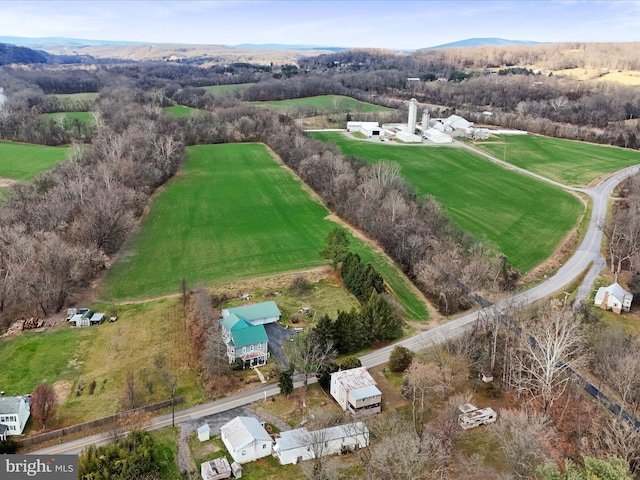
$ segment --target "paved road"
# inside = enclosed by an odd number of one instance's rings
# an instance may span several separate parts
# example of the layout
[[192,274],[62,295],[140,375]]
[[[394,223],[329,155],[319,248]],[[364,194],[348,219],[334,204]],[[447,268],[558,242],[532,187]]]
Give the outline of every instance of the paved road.
[[[558,271],[555,275],[533,288],[495,305],[498,307],[514,304],[528,304],[559,292],[583,273],[593,263],[602,262],[601,250],[602,232],[597,226],[606,216],[608,199],[613,189],[628,176],[640,172],[640,166],[633,166],[614,173],[593,188],[581,189],[565,186],[508,164],[508,167],[564,188],[582,191],[593,199],[593,210],[587,233],[577,251]],[[455,336],[471,326],[478,319],[479,311],[474,311],[394,344],[360,357],[363,365],[369,368],[388,362],[390,353],[398,344],[413,350],[418,350],[434,342],[438,342]],[[195,421],[204,423],[204,418],[263,400],[280,392],[277,385],[264,385],[246,392],[177,412],[175,416],[176,425],[193,425]],[[37,454],[76,454],[89,445],[109,442],[109,434],[99,434],[36,451]],[[156,429],[171,425],[171,414],[156,417],[151,423],[150,430]],[[499,163],[503,162],[483,152],[478,152],[491,160]],[[303,385],[299,380],[294,386],[298,388]],[[309,383],[314,383],[316,378],[311,378]]]

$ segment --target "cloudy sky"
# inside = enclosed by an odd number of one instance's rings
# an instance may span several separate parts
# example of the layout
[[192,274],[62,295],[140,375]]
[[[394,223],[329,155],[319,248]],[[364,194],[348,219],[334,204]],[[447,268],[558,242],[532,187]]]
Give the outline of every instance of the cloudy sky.
[[405,1],[383,0],[204,0],[198,1],[140,0],[91,0],[57,1],[1,0],[0,5],[0,36],[41,37],[64,37],[86,39],[170,43],[214,44],[271,43],[402,49],[416,49],[474,37],[489,37],[546,42],[575,41],[627,42],[640,40],[640,1],[636,0],[491,0],[421,0]]

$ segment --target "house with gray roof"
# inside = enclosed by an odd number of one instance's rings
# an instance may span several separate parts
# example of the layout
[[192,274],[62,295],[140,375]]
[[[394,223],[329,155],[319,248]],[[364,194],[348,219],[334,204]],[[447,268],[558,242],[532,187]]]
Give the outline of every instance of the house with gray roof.
[[291,464],[296,464],[302,461],[324,456],[341,454],[369,446],[369,429],[363,422],[350,423],[352,424],[340,425],[314,431],[308,431],[304,428],[280,432],[280,436],[276,438],[273,450],[282,465]]
[[229,453],[235,461],[241,464],[250,462],[272,454],[272,438],[265,429],[262,423],[255,418],[238,416],[220,428],[220,436]]
[[345,412],[350,413],[356,416],[366,416],[376,414],[381,411],[381,391],[376,387],[376,383],[365,367],[351,369],[338,371],[331,374],[330,391],[331,395]]
[[596,294],[594,304],[606,310],[611,310],[616,313],[627,312],[629,311],[633,299],[633,295],[621,287],[617,282],[606,287],[600,287]]
[[6,440],[8,436],[14,436],[22,434],[25,426],[30,415],[29,397],[19,396],[6,397],[2,396],[0,399],[0,440]]

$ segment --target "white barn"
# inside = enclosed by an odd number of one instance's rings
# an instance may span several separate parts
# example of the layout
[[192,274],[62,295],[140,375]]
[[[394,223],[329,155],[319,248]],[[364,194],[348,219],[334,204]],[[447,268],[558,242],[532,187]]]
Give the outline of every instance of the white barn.
[[302,461],[316,458],[316,455],[325,456],[345,453],[369,446],[369,429],[362,421],[349,424],[308,432],[305,428],[281,432],[280,437],[275,440],[274,452],[282,465],[291,464],[296,464]]
[[429,128],[423,132],[423,136],[428,140],[434,143],[439,144],[453,143],[453,138],[449,135],[448,135],[441,131],[434,128]]
[[418,135],[405,131],[400,130],[396,132],[396,138],[401,141],[405,143],[422,143],[422,138]]
[[457,115],[451,115],[445,119],[444,118],[444,123],[449,125],[453,129],[466,129],[472,126],[474,124],[468,121],[462,117]]
[[335,372],[331,374],[330,393],[343,410],[356,416],[373,415],[381,411],[381,391],[376,387],[376,383],[365,367],[357,368]]
[[30,415],[29,397],[21,396],[13,396],[11,397],[0,397],[0,440],[5,440],[9,436],[16,436],[22,434],[25,426]]
[[236,417],[220,428],[220,435],[222,440],[233,459],[240,464],[247,463],[272,454],[272,438],[257,419],[252,417]]
[[633,295],[621,287],[617,282],[606,287],[600,287],[596,294],[594,304],[606,310],[611,310],[616,313],[627,312],[629,311],[633,299]]
[[382,131],[380,127],[378,122],[360,122],[352,121],[347,123],[347,131],[351,133],[354,132],[359,132],[363,134],[368,137],[375,136],[380,136]]

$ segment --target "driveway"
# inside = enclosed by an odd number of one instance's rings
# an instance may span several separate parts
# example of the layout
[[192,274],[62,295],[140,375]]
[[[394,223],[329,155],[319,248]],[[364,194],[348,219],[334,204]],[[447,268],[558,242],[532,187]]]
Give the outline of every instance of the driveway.
[[293,330],[285,329],[276,323],[270,323],[264,325],[268,338],[268,347],[271,354],[282,368],[286,370],[289,365],[286,357],[283,352],[283,346],[285,342],[295,334]]

